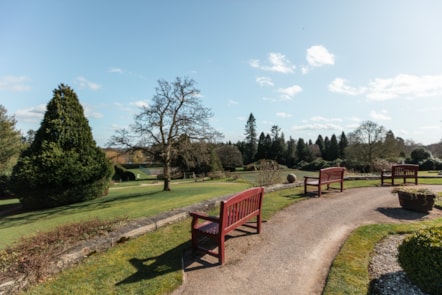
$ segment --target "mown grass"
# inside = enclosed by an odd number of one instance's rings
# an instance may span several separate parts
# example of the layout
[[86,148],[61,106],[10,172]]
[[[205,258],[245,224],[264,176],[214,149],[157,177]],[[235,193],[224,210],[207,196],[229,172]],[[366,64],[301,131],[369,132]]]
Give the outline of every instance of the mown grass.
[[[228,182],[189,182],[181,184],[177,183],[172,184],[172,191],[162,192],[162,185],[127,187],[123,189],[111,189],[107,196],[86,202],[50,209],[30,212],[23,212],[11,215],[3,216],[0,220],[0,249],[22,238],[36,233],[40,231],[47,231],[63,224],[78,222],[97,218],[105,220],[125,217],[129,219],[152,216],[164,212],[196,203],[205,200],[238,192],[250,186],[249,184],[240,181]],[[11,200],[5,200],[0,202],[0,209],[4,206],[11,206]],[[17,199],[13,202],[18,203]]]
[[[55,278],[31,289],[27,294],[150,294],[166,294],[178,287],[182,282],[181,256],[184,250],[190,247],[190,219],[162,228],[155,232],[147,234],[111,249],[105,253],[98,254],[89,258],[83,263],[76,267],[63,272]],[[303,198],[301,188],[279,191],[266,194],[263,204],[263,216],[264,220],[268,219],[279,210]]]
[[[59,275],[29,290],[29,294],[165,294],[182,284],[181,269],[181,256],[183,251],[189,247],[190,231],[190,220],[185,220],[115,247],[104,253],[94,255],[78,266],[65,271]],[[14,233],[14,228],[31,235],[39,227],[47,230],[62,223],[69,223],[97,217],[102,218],[128,217],[132,218],[153,215],[162,210],[168,210],[214,197],[239,191],[249,186],[247,183],[237,182],[222,183],[214,182],[206,182],[192,183],[188,182],[181,185],[174,185],[172,193],[166,197],[161,193],[162,186],[138,186],[111,190],[109,196],[83,204],[67,206],[56,210],[46,210],[36,213],[27,212],[0,219],[0,234],[2,238]],[[372,249],[378,240],[390,233],[397,231],[402,232],[415,230],[410,224],[396,230],[392,225],[373,225],[373,228],[360,228],[348,239],[338,257],[342,256],[342,262],[337,258],[332,267],[326,288],[326,294],[366,294],[369,282],[367,266]],[[303,187],[266,194],[263,206],[263,218],[268,219],[279,210],[303,198]],[[360,187],[379,185],[379,180],[345,181],[345,188]],[[442,179],[419,179],[420,184],[442,184]],[[11,206],[11,201],[4,205]]]

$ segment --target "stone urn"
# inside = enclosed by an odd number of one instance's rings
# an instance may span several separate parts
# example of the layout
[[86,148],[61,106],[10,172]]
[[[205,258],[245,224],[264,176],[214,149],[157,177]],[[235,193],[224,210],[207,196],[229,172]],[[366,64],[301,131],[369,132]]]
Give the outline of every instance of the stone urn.
[[297,178],[295,174],[288,174],[287,176],[287,180],[289,183],[293,183],[295,182]]
[[420,212],[427,212],[432,210],[433,208],[436,197],[435,193],[427,189],[421,188],[399,188],[393,190],[393,193],[397,193],[400,205],[404,208],[407,209]]

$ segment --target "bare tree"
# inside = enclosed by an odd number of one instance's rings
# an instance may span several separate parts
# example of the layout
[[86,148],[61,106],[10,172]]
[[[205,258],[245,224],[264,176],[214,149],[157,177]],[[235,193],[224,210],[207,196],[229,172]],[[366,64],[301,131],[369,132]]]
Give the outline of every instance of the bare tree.
[[202,107],[199,89],[195,89],[195,81],[192,79],[177,77],[174,81],[170,82],[163,80],[159,80],[152,100],[148,107],[142,107],[141,112],[135,116],[135,123],[131,125],[129,130],[125,129],[118,130],[116,135],[112,136],[110,144],[124,146],[135,150],[142,149],[157,157],[159,161],[163,164],[164,184],[163,191],[170,191],[171,169],[171,162],[177,157],[181,150],[187,150],[188,140],[182,140],[182,138],[193,140],[204,140],[211,141],[221,136],[221,134],[212,129],[208,121],[213,115],[209,108]]

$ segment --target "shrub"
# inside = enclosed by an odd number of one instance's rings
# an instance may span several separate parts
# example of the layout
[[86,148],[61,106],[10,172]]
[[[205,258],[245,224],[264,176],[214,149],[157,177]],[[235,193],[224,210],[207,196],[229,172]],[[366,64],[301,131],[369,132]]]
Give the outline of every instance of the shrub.
[[121,165],[116,165],[114,166],[115,170],[115,175],[111,178],[116,181],[131,181],[136,180],[136,177],[134,173],[128,170]]
[[92,136],[92,132],[76,93],[69,87],[62,84],[54,90],[52,100],[48,103],[46,113],[31,145],[22,152],[17,163],[14,168],[11,177],[11,189],[26,209],[36,210],[34,209],[48,208],[90,200],[101,196],[107,191],[112,173],[112,168],[104,153],[96,144]]
[[404,241],[399,247],[399,262],[407,274],[411,281],[425,291],[431,294],[442,294],[442,227],[420,230],[404,240]]

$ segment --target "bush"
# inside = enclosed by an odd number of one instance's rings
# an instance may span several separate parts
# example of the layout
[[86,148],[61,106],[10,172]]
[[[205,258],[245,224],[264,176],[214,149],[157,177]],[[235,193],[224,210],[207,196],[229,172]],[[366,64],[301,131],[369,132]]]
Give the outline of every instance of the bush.
[[115,165],[114,167],[115,173],[113,177],[111,178],[115,181],[132,181],[136,180],[136,177],[134,173],[130,171],[129,171],[121,165]]
[[425,229],[417,232],[404,240],[404,241],[399,247],[399,262],[407,274],[411,281],[425,291],[431,294],[442,294],[442,227],[438,227],[436,228]]
[[40,127],[37,131],[33,141],[21,154],[11,176],[11,191],[17,196],[24,207],[33,210],[45,208],[49,208],[76,203],[101,197],[107,191],[112,173],[112,168],[103,151],[96,144],[92,136],[92,132],[76,93],[69,87],[62,84],[53,93],[53,99],[47,104],[47,109]]

